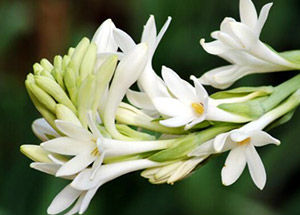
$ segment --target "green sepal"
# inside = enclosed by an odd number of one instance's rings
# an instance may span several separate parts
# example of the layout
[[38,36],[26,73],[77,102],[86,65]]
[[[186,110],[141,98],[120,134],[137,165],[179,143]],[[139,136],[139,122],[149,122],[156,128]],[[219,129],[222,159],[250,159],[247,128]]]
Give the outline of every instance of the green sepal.
[[244,102],[238,103],[226,103],[218,105],[218,108],[222,109],[228,112],[235,114],[251,119],[256,119],[265,113],[266,110],[263,108],[262,103],[268,97],[263,97]]
[[297,64],[298,70],[300,67],[300,50],[294,50],[290,51],[287,51],[278,53],[279,55],[287,60],[292,63]]
[[129,127],[129,126],[122,124],[116,124],[116,127],[119,132],[124,135],[134,139],[137,140],[154,140],[156,139],[155,136],[148,134],[149,133],[140,132]]
[[257,97],[260,96],[265,96],[271,94],[273,91],[274,90],[272,86],[264,86],[260,87],[241,87],[229,90],[216,92],[209,97],[216,99],[222,99],[236,97],[240,97],[248,95],[248,94],[256,92],[257,93]]
[[229,125],[219,126],[215,126],[199,132],[197,133],[193,133],[183,137],[178,138],[178,139],[174,144],[173,146],[167,149],[160,151],[153,155],[149,157],[150,160],[158,162],[163,162],[181,159],[185,158],[189,152],[191,152],[194,148],[203,143],[209,140],[214,138],[218,134],[226,132],[235,128],[239,127],[241,125],[235,124],[227,124]]

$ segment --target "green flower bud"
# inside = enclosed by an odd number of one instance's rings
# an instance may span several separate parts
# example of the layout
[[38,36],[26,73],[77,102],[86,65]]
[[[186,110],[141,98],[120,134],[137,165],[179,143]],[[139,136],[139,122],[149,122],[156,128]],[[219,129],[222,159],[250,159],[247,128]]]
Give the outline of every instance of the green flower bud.
[[87,49],[87,50],[83,58],[80,68],[80,80],[83,81],[88,75],[93,73],[96,60],[97,56],[97,46],[95,43],[91,43]]
[[56,107],[56,115],[57,119],[65,121],[71,122],[79,126],[81,126],[81,124],[78,118],[77,117],[69,108],[62,104],[57,104]]
[[41,146],[35,145],[23,145],[20,147],[20,151],[26,156],[32,160],[36,162],[51,163],[53,162],[48,158],[49,153],[40,147]]

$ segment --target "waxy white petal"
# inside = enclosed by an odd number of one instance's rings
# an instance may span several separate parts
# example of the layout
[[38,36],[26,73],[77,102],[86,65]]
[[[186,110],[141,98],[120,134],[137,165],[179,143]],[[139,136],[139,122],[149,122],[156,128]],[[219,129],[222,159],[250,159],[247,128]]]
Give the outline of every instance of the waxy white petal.
[[70,122],[68,122],[60,120],[55,120],[56,125],[59,130],[66,135],[75,139],[81,140],[84,141],[88,141],[92,139],[93,137],[91,133],[81,127]]
[[32,129],[34,133],[41,141],[45,141],[49,139],[48,136],[51,136],[56,137],[60,136],[49,124],[44,118],[40,118],[36,120],[32,123]]
[[162,68],[162,76],[168,88],[174,96],[180,100],[181,101],[189,103],[197,100],[195,89],[187,82],[182,79],[172,70],[171,69],[164,66]]
[[258,20],[255,27],[255,32],[258,34],[256,35],[260,35],[262,29],[266,21],[270,10],[273,4],[274,3],[269,3],[265,5],[264,5],[260,12]]
[[153,103],[156,108],[161,114],[169,116],[192,116],[193,114],[192,110],[190,107],[176,99],[172,98],[162,97],[158,97],[153,99]]
[[155,45],[157,33],[156,28],[155,20],[153,15],[150,15],[150,16],[144,28],[142,35],[141,42],[142,42],[146,43],[149,47],[153,47]]
[[97,187],[87,191],[86,194],[85,194],[80,207],[79,214],[83,214],[85,212],[89,205],[93,197],[99,188],[100,186]]
[[169,118],[167,119],[158,121],[161,122],[159,123],[167,127],[178,127],[183,126],[190,122],[193,118],[192,116],[178,116],[176,117]]
[[256,150],[252,144],[251,144],[247,146],[245,152],[247,162],[250,174],[255,184],[258,188],[262,190],[264,188],[266,181],[266,174],[264,166]]
[[106,52],[116,52],[118,47],[114,39],[113,35],[113,31],[115,28],[115,26],[111,19],[107,19],[107,20],[103,22],[97,30],[93,37],[92,41],[96,43],[97,47],[97,53]]
[[96,158],[95,156],[91,154],[91,151],[87,152],[84,152],[74,157],[63,165],[57,172],[56,175],[57,177],[73,175],[79,172],[87,167],[93,162],[94,162]]
[[251,28],[254,28],[256,26],[257,20],[257,13],[254,5],[252,1],[250,0],[240,0],[240,16],[242,23],[243,23],[247,25]]
[[41,144],[42,148],[43,148],[48,151],[60,154],[67,155],[76,155],[84,151],[91,151],[95,146],[95,144],[89,141],[85,141],[73,139],[74,138],[64,137],[60,137],[45,142]]
[[69,185],[68,185],[54,198],[52,202],[48,208],[47,213],[50,214],[57,214],[63,211],[72,205],[79,196],[80,195],[82,191],[77,190],[72,187]]
[[147,94],[143,92],[139,92],[131,90],[128,90],[126,94],[126,96],[130,103],[135,106],[142,109],[151,110],[155,110],[155,108],[152,102]]
[[273,144],[278,145],[280,144],[280,140],[274,138],[266,132],[259,130],[255,130],[257,131],[253,131],[249,132],[249,134],[251,137],[251,142],[254,146],[259,147],[264,146],[269,144]]
[[246,161],[244,153],[244,148],[242,147],[236,147],[230,151],[225,163],[224,168],[223,166],[221,174],[222,176],[222,183],[226,186],[228,186],[232,184],[239,178],[243,171],[245,167],[246,163]]
[[223,53],[229,50],[230,49],[229,47],[224,45],[222,42],[218,41],[209,42],[205,42],[205,39],[201,39],[200,42],[201,45],[205,51],[209,53],[214,55],[218,55]]
[[51,175],[55,175],[57,171],[61,166],[62,165],[51,163],[46,163],[34,162],[30,164],[30,167],[37,170]]
[[115,40],[120,48],[125,54],[127,53],[134,48],[136,44],[135,43],[131,37],[125,32],[119,29],[114,29],[114,32],[113,30]]

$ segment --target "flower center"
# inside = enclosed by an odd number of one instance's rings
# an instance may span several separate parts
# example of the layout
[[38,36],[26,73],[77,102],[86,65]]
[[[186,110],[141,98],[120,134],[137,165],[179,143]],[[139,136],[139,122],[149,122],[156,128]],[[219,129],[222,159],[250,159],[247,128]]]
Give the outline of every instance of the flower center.
[[191,105],[194,110],[197,114],[202,115],[204,112],[204,107],[202,103],[192,103]]
[[244,145],[250,143],[251,139],[250,137],[247,138],[239,142],[236,142],[240,145]]

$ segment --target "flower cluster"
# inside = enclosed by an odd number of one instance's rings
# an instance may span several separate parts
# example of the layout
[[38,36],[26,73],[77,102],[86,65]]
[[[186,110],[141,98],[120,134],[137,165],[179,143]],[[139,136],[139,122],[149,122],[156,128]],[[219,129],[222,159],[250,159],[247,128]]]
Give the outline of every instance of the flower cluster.
[[[58,55],[54,57],[53,63],[45,59],[33,65],[33,72],[28,74],[25,83],[29,96],[42,117],[34,121],[32,125],[33,132],[42,142],[38,145],[21,145],[21,151],[34,162],[29,165],[34,169],[71,181],[55,198],[48,208],[48,214],[57,214],[69,209],[65,214],[84,213],[97,190],[107,182],[130,172],[142,170],[141,176],[156,184],[166,183],[171,184],[186,177],[209,158],[222,153],[230,152],[220,173],[224,185],[231,185],[238,179],[247,164],[251,177],[258,188],[263,189],[266,182],[266,173],[262,162],[255,148],[271,144],[279,145],[280,141],[269,135],[266,131],[288,121],[296,108],[300,103],[300,74],[277,86],[241,87],[216,93],[209,95],[202,84],[211,85],[217,88],[227,88],[240,78],[251,73],[273,72],[299,69],[300,65],[297,61],[297,51],[278,53],[259,40],[259,36],[272,4],[265,5],[258,16],[251,0],[240,0],[240,22],[228,17],[222,22],[220,31],[212,32],[215,41],[207,43],[203,39],[199,42],[208,53],[219,56],[233,64],[208,71],[199,79],[191,75],[192,84],[180,78],[178,74],[166,66],[162,66],[161,77],[152,69],[152,59],[156,49],[171,21],[170,16],[157,34],[155,19],[151,16],[144,27],[141,42],[137,43],[125,32],[117,28],[110,19],[102,23],[91,41],[84,37],[75,48],[70,48],[64,56]],[[135,91],[129,88],[136,83],[139,88]]]

